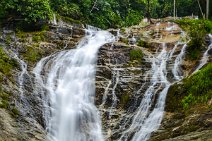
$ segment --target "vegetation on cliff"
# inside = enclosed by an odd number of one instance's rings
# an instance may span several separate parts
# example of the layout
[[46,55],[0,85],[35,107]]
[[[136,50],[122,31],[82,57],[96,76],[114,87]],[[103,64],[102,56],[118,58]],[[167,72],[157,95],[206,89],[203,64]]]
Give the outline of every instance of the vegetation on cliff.
[[6,77],[11,77],[12,75],[12,70],[13,68],[18,66],[18,64],[15,60],[10,58],[4,51],[2,46],[0,46],[0,82],[3,82],[5,76]]
[[190,39],[190,40],[187,46],[187,53],[186,55],[187,59],[194,61],[195,60],[199,60],[201,56],[201,52],[203,51],[205,46],[207,46],[205,40],[205,35],[208,33],[212,33],[212,21],[208,20],[198,20],[185,19],[181,20],[176,20],[175,22],[177,23],[187,32]]
[[[94,26],[104,28],[113,27],[115,28],[124,26],[128,26],[139,23],[143,17],[161,18],[169,16],[173,14],[173,0],[167,0],[166,1],[160,0],[117,0],[82,0],[84,1],[75,0],[69,1],[71,0],[1,0],[0,5],[0,19],[6,24],[16,21],[17,24],[18,20],[20,22],[19,26],[26,26],[25,23],[28,23],[28,25],[39,25],[45,23],[49,21],[53,18],[53,13],[56,13],[57,16],[70,21],[79,21],[83,23],[94,25]],[[201,15],[198,5],[197,1],[189,0],[177,0],[176,3],[177,12],[179,17],[191,15],[192,12],[195,15]],[[205,12],[205,1],[201,1],[200,4],[202,7],[204,14]]]
[[210,106],[212,105],[208,104],[209,100],[211,100],[212,96],[212,92],[211,88],[212,84],[211,77],[212,79],[212,63],[209,63],[207,66],[202,69],[191,76],[187,78],[183,79],[181,83],[174,84],[169,90],[167,98],[167,103],[166,110],[172,112],[186,111],[190,108],[200,105],[207,105],[206,108],[206,109],[211,108]]
[[12,94],[9,92],[4,90],[2,85],[7,83],[7,79],[12,80],[13,80],[12,70],[18,67],[18,63],[13,59],[10,58],[4,51],[2,46],[0,46],[0,108],[8,109],[9,110],[11,115],[15,117],[19,114],[18,110],[16,109],[15,105],[10,105],[9,101]]

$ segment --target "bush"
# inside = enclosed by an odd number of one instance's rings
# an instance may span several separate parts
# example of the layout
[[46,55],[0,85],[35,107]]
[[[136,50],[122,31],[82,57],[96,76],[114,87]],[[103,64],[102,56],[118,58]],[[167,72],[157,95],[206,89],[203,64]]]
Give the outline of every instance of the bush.
[[184,19],[182,20],[176,20],[175,22],[179,24],[182,28],[188,32],[190,39],[190,41],[187,46],[187,51],[186,58],[190,60],[199,60],[201,56],[201,52],[204,48],[205,44],[205,42],[204,38],[207,33],[211,33],[212,31],[212,21],[202,20],[196,20]]
[[48,21],[52,16],[52,12],[49,4],[49,0],[1,0],[0,5],[0,10],[1,18],[4,18],[8,20],[20,20],[24,21],[28,23],[35,23],[41,21]]
[[141,47],[149,48],[151,46],[148,44],[149,43],[143,40],[138,40],[137,45]]
[[133,49],[133,50],[130,51],[130,61],[134,61],[135,60],[139,62],[141,62],[141,60],[143,56],[143,55],[142,51],[138,49],[138,50]]
[[168,90],[167,101],[166,110],[169,111],[173,112],[174,111],[179,111],[186,110],[191,107],[201,103],[202,104],[206,104],[207,106],[207,102],[212,98],[212,89],[211,91],[212,82],[211,77],[212,79],[212,63],[209,63],[206,67],[197,72],[193,75],[190,77],[183,79],[181,84],[174,84],[174,85],[170,87],[169,92]]

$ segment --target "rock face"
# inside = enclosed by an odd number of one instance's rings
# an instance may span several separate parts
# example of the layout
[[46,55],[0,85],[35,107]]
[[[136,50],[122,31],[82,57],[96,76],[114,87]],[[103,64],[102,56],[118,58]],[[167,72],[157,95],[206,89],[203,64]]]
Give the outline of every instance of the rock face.
[[[9,140],[14,141],[42,141],[47,140],[46,137],[45,124],[44,120],[42,100],[39,94],[34,93],[33,84],[33,77],[32,70],[36,64],[41,58],[64,49],[70,49],[74,48],[80,39],[84,36],[85,32],[81,25],[73,26],[64,24],[62,27],[58,26],[51,26],[49,31],[36,32],[28,33],[15,33],[14,31],[10,30],[3,29],[0,35],[0,46],[3,51],[12,59],[16,62],[17,66],[14,66],[11,71],[12,76],[6,76],[0,71],[0,78],[3,77],[3,80],[0,79],[1,84],[0,87],[0,141],[7,141]],[[5,95],[7,96],[5,99]]]
[[159,130],[153,134],[151,139],[149,140],[152,141],[164,140],[167,141],[177,141],[175,140],[184,141],[188,141],[192,140],[197,141],[211,141],[211,135],[212,131],[211,126],[211,116],[212,118],[211,112],[207,112],[207,111],[203,113],[195,113],[187,115],[185,115],[181,113],[165,113],[165,115],[163,121]]
[[[161,24],[151,25],[147,27],[132,27],[121,34],[113,44],[106,44],[99,50],[96,77],[96,97],[95,102],[100,112],[102,119],[103,132],[108,141],[118,140],[125,129],[129,127],[132,121],[132,117],[139,106],[144,94],[150,83],[150,79],[147,72],[151,69],[151,62],[149,58],[153,57],[162,47],[165,41],[168,50],[172,50],[178,40],[186,40],[181,38],[181,29],[176,25],[172,23],[159,23]],[[51,26],[49,31],[29,33],[19,33],[15,36],[13,31],[4,30],[0,38],[0,43],[8,54],[12,54],[10,57],[15,59],[19,63],[20,67],[14,69],[13,80],[6,79],[5,83],[2,83],[3,90],[13,94],[9,99],[9,107],[14,106],[18,109],[19,113],[15,117],[11,115],[11,108],[0,108],[0,140],[4,141],[8,140],[15,141],[23,140],[24,141],[42,141],[46,140],[46,135],[44,117],[42,110],[43,106],[41,96],[34,93],[33,86],[33,77],[32,71],[37,61],[46,56],[65,49],[73,49],[86,32],[81,25],[68,25],[64,24],[63,26]],[[211,141],[212,127],[211,121],[212,113],[207,111],[203,113],[191,113],[187,114],[172,112],[167,110],[161,125],[158,131],[152,134],[151,141],[176,141],[178,140],[187,141],[191,140],[196,141]],[[183,61],[182,69],[186,77],[196,64],[189,64]],[[174,81],[171,68],[167,68],[167,75],[170,82]],[[180,52],[183,46],[180,44],[173,54],[174,60]],[[154,105],[149,109],[152,110],[159,95],[156,95],[153,99]],[[115,35],[119,34],[119,30],[110,30]],[[173,65],[173,60],[168,60],[169,66]],[[27,66],[21,61],[26,62]],[[158,91],[162,91],[159,87]],[[16,59],[15,55],[19,56]],[[23,71],[25,69],[28,71]],[[1,103],[2,98],[0,98]]]

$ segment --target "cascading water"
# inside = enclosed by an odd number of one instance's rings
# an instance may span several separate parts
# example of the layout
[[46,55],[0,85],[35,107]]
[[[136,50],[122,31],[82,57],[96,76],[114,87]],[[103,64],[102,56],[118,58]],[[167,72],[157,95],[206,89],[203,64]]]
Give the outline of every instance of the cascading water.
[[172,70],[174,77],[176,80],[180,80],[184,77],[183,76],[181,69],[182,60],[184,56],[187,45],[188,44],[184,44],[182,49],[181,50],[180,54],[176,57],[174,65],[174,68]]
[[[30,76],[27,70],[27,63],[22,60],[19,56],[17,49],[14,48],[14,44],[10,44],[7,48],[5,44],[4,45],[4,50],[10,58],[12,58],[16,60],[20,67],[20,72],[18,74],[18,79],[19,93],[20,93],[19,98],[15,103],[17,107],[18,107],[22,115],[30,114],[29,112],[31,109],[29,102],[26,97],[24,93],[25,93],[25,89],[24,86],[26,78],[27,76],[31,83],[31,81]],[[17,40],[15,32],[8,30],[4,30],[3,33],[4,33],[3,36],[5,39],[8,35],[6,34],[9,34],[11,39],[15,42],[16,44]]]
[[[152,68],[150,72],[151,78],[151,84],[148,89],[147,89],[141,102],[137,112],[133,119],[133,120],[129,128],[125,131],[123,133],[120,139],[119,138],[120,141],[125,140],[129,140],[130,136],[131,133],[136,132],[132,139],[134,141],[143,141],[147,140],[151,133],[158,126],[154,127],[154,126],[160,124],[160,122],[156,124],[156,123],[153,122],[153,124],[149,123],[147,124],[152,124],[147,126],[152,126],[152,128],[144,129],[147,125],[146,125],[147,120],[151,120],[155,117],[154,113],[149,115],[150,109],[152,106],[153,102],[153,98],[158,92],[163,87],[165,87],[163,91],[160,94],[160,95],[164,101],[163,102],[165,103],[165,95],[167,91],[169,86],[169,82],[167,81],[166,74],[166,61],[167,61],[169,57],[169,53],[166,48],[167,48],[165,44],[163,44],[163,48],[162,50],[156,58],[150,58],[152,63]],[[163,108],[163,104],[159,103],[156,106],[155,111],[159,111],[161,108],[161,113],[163,113],[162,106]],[[162,114],[160,119],[158,119],[158,120],[162,119]]]
[[[118,36],[116,38],[106,31],[95,31],[89,26],[88,35],[81,41],[76,49],[66,51],[62,51],[44,58],[40,61],[34,69],[35,79],[36,84],[34,93],[40,95],[43,101],[43,105],[44,109],[43,113],[47,130],[49,134],[49,140],[54,141],[85,141],[89,140],[96,141],[103,141],[104,139],[101,129],[101,120],[97,109],[94,104],[95,92],[95,67],[98,49],[103,45],[107,43],[117,41]],[[162,48],[160,46],[153,55],[150,52],[147,62],[151,62],[151,69],[146,71],[145,82],[136,93],[137,96],[144,91],[142,90],[145,86],[145,91],[139,106],[135,112],[129,115],[124,113],[122,120],[126,123],[121,130],[109,129],[107,137],[115,133],[121,134],[118,141],[145,141],[149,139],[152,132],[158,129],[162,120],[165,103],[166,95],[169,88],[172,83],[168,80],[167,74],[170,67],[175,78],[172,82],[182,79],[183,77],[179,68],[182,62],[183,57],[185,53],[186,45],[178,41],[173,48],[169,49],[165,43],[161,44]],[[102,104],[98,107],[105,112],[106,102],[111,92],[112,100],[108,111],[109,120],[113,121],[113,114],[117,117],[118,107],[117,107],[118,98],[116,94],[116,89],[121,79],[121,72],[125,70],[114,65],[111,66],[113,80],[108,80],[102,99]],[[173,55],[180,46],[182,44],[181,52],[177,56]],[[173,65],[168,63],[171,59],[174,63]]]
[[[147,141],[150,137],[152,132],[157,130],[159,127],[163,117],[166,96],[169,88],[176,80],[180,80],[183,76],[180,72],[182,71],[177,69],[181,65],[184,54],[185,54],[186,44],[184,44],[182,48],[180,53],[177,56],[174,61],[174,65],[168,63],[168,61],[173,59],[173,55],[175,52],[176,48],[178,48],[181,43],[177,42],[173,48],[171,50],[167,49],[167,46],[163,43],[161,52],[160,49],[156,51],[156,57],[152,56],[147,58],[149,61],[147,62],[152,62],[152,67],[150,71],[148,71],[146,77],[149,76],[150,78],[150,83],[147,89],[144,94],[143,98],[137,110],[135,115],[133,116],[132,121],[127,129],[123,131],[121,136],[118,141],[126,141],[130,140],[135,141]],[[174,77],[179,77],[179,79],[174,79],[173,83],[169,82],[167,76],[169,65],[172,67]],[[138,91],[138,93],[140,92],[144,85],[146,85],[146,79],[145,82]],[[154,99],[155,97],[159,97],[158,98],[155,105],[154,104]],[[152,112],[151,108],[153,108]]]
[[208,53],[210,49],[211,51],[212,47],[212,35],[210,34],[209,33],[210,43],[210,44],[207,49],[204,53],[202,59],[201,58],[200,63],[193,73],[197,72],[197,71],[203,67],[207,62],[209,57],[209,54]]
[[[90,140],[95,141],[100,141],[104,140],[101,129],[101,123],[98,111],[94,104],[95,92],[95,66],[97,58],[97,53],[99,48],[106,43],[112,42],[116,39],[109,32],[103,31],[88,31],[88,35],[81,41],[76,49],[67,51],[63,51],[59,53],[52,56],[47,57],[43,59],[39,62],[34,70],[36,80],[37,93],[41,90],[43,94],[46,89],[48,94],[43,95],[48,98],[44,99],[44,105],[46,106],[50,105],[50,111],[47,107],[45,112],[47,119],[47,128],[49,135],[49,139],[53,141],[86,141]],[[45,71],[47,67],[49,71]],[[41,75],[43,74],[46,79]]]

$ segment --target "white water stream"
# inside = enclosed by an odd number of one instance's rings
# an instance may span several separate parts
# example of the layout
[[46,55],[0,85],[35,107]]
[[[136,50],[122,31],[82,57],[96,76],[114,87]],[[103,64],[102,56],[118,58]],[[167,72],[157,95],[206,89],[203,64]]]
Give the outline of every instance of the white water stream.
[[[172,60],[173,59],[173,55],[175,51],[179,46],[180,42],[177,42],[174,47],[170,50],[168,50],[166,45],[164,44],[162,45],[162,49],[158,49],[153,57],[148,57],[149,62],[152,62],[152,67],[148,74],[150,78],[150,84],[148,88],[145,92],[142,100],[139,107],[137,109],[136,113],[133,118],[132,122],[128,128],[123,132],[119,140],[120,141],[126,141],[130,140],[135,141],[147,141],[150,137],[152,132],[157,130],[160,126],[161,121],[162,121],[165,104],[166,97],[168,90],[172,83],[170,82],[168,80],[167,75],[168,71],[167,69],[169,64],[167,62],[168,60]],[[173,75],[177,78],[173,83],[177,81],[176,80],[180,80],[183,76],[180,69],[179,68],[182,62],[183,57],[185,53],[186,45],[185,43],[182,48],[180,53],[177,56],[174,61],[174,64],[172,65]],[[158,97],[156,103],[156,105],[153,105],[155,96],[156,97]],[[153,106],[154,107],[152,111],[150,110]],[[143,84],[141,87],[143,88]]]
[[[38,63],[34,70],[36,80],[38,89],[36,90],[42,92],[46,90],[49,96],[49,102],[47,97],[44,101],[44,105],[46,106],[50,105],[51,110],[49,113],[48,107],[45,112],[47,119],[47,128],[49,135],[49,139],[52,141],[102,141],[104,140],[101,129],[101,122],[98,111],[94,104],[95,92],[95,77],[96,67],[97,53],[99,48],[106,43],[112,42],[116,39],[109,32],[103,31],[92,31],[88,30],[88,35],[81,41],[76,49],[67,51],[63,51],[53,56],[50,56],[43,59]],[[46,79],[42,76],[43,72]],[[47,67],[49,71],[45,71]]]
[[[98,49],[103,45],[110,42],[114,42],[117,39],[108,32],[104,31],[96,30],[90,28],[87,35],[82,40],[76,49],[66,51],[62,51],[53,55],[43,58],[34,69],[35,79],[36,84],[34,93],[42,97],[44,109],[43,113],[48,133],[48,137],[50,141],[104,141],[99,113],[98,109],[94,106],[95,92],[95,78],[97,55]],[[145,83],[148,76],[150,78],[150,82],[146,83],[138,90],[137,94],[140,93],[144,85],[149,85],[146,90],[140,103],[140,105],[135,112],[131,116],[132,121],[125,119],[129,125],[125,130],[124,128],[119,141],[126,141],[130,140],[135,141],[147,141],[150,137],[151,133],[159,128],[161,122],[163,117],[166,96],[168,89],[172,83],[168,81],[167,75],[168,71],[167,69],[169,64],[167,62],[172,59],[176,49],[180,47],[178,42],[171,50],[167,48],[166,43],[159,47],[154,55],[149,56],[148,61],[151,62],[151,69],[147,71],[148,73],[145,78]],[[113,83],[112,92],[112,105],[109,111],[109,117],[111,116],[116,108],[117,103],[116,88],[120,80],[120,68],[113,67],[113,76],[114,80],[108,81],[102,101],[102,106],[105,104],[109,88]],[[184,44],[180,52],[174,60],[172,71],[175,78],[174,83],[184,77],[181,73],[180,67],[184,54],[185,54],[186,44]]]
[[184,54],[185,56],[185,52],[187,45],[188,44],[184,44],[179,55],[177,56],[175,60],[174,67],[172,70],[174,77],[176,80],[181,80],[183,77],[183,73],[181,69],[181,65],[183,60]]
[[203,57],[202,57],[198,66],[193,73],[197,72],[197,71],[203,67],[208,61],[209,57],[209,54],[208,53],[211,48],[212,50],[212,35],[210,34],[209,33],[210,43],[210,44],[205,52],[204,51]]

